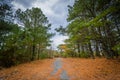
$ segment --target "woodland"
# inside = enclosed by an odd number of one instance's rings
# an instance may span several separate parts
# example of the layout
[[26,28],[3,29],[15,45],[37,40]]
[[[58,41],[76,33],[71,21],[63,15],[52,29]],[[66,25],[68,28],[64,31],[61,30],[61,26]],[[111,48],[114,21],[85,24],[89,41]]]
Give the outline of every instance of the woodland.
[[[4,2],[5,1],[0,1],[0,66],[7,67],[8,67],[22,63],[28,62],[45,58],[62,57],[70,57],[87,58],[91,58],[95,59],[97,57],[104,57],[107,59],[115,59],[119,58],[120,52],[120,1],[118,0],[75,0],[73,6],[68,5],[68,14],[67,21],[70,23],[65,27],[61,26],[55,29],[59,34],[63,35],[67,35],[69,38],[65,40],[65,44],[60,44],[58,47],[58,51],[49,49],[47,48],[51,46],[51,41],[50,39],[56,34],[50,32],[51,26],[53,24],[50,24],[46,16],[45,16],[40,8],[36,8],[26,9],[24,12],[20,9],[14,11],[11,4],[10,6],[9,4]],[[12,0],[9,1],[12,2]]]
[[[69,25],[65,26],[57,26],[53,32],[50,30],[53,29],[52,25],[46,16],[43,12],[41,8],[35,7],[29,8],[25,10],[19,9],[15,10],[11,4],[13,0],[8,0],[9,3],[4,0],[0,0],[0,80],[120,80],[120,0],[74,0],[74,5],[66,5],[68,8],[68,14],[66,19]],[[56,33],[58,34],[64,36],[68,36],[68,38],[64,40],[64,44],[58,45],[57,50],[54,50],[51,38],[54,37]],[[55,31],[57,32],[53,33]]]
[[57,30],[60,34],[69,36],[69,38],[65,40],[65,43],[67,44],[62,44],[57,47],[63,52],[65,52],[68,54],[62,54],[65,56],[80,57],[84,57],[89,58],[87,57],[95,58],[96,56],[99,57],[104,57],[108,59],[118,58],[120,54],[120,1],[118,0],[75,0],[74,5],[72,6],[68,5],[68,11],[69,11],[67,20],[69,23],[67,27],[60,26],[59,28],[56,28],[56,32]]

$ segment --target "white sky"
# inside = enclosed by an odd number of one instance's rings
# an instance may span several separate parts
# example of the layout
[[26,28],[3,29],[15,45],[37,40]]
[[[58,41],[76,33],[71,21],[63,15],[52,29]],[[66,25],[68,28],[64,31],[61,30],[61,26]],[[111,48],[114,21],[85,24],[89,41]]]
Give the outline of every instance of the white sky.
[[[65,27],[66,27],[68,23],[67,23],[66,19],[68,14],[68,10],[67,6],[70,5],[72,5],[74,1],[75,0],[14,0],[14,2],[12,3],[15,9],[22,8],[20,9],[24,10],[28,8],[36,7],[41,8],[41,9],[46,16],[47,16],[49,21],[52,25],[51,28],[53,29],[50,31],[54,33],[55,31],[54,29],[59,27],[61,25]],[[50,40],[53,40],[52,46],[55,50],[56,48],[59,44],[63,44],[65,42],[63,42],[67,37],[68,36],[64,36],[57,34]]]

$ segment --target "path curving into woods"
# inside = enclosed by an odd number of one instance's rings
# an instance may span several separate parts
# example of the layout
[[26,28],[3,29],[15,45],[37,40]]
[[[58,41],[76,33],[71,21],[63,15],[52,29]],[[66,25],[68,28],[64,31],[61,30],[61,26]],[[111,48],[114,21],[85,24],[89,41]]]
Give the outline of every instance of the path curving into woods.
[[115,60],[108,60],[103,58],[99,59],[89,59],[71,58],[55,58],[53,59],[47,59],[35,61],[28,63],[23,64],[6,69],[0,70],[0,80],[120,80],[120,62],[119,62]]

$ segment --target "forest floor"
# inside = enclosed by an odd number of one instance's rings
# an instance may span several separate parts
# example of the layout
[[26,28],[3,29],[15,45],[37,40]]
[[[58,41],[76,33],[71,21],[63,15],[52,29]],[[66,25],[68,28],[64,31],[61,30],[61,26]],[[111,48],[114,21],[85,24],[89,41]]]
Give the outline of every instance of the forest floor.
[[115,60],[108,60],[103,58],[91,59],[69,58],[56,58],[52,59],[47,59],[34,61],[29,63],[21,64],[20,65],[5,69],[0,70],[0,80],[120,80],[120,62]]

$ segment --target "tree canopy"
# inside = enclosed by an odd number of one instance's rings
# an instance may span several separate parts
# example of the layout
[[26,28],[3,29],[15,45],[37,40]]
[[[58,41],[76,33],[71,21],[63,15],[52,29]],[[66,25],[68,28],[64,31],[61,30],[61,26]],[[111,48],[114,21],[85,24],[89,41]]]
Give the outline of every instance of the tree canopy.
[[[80,57],[85,54],[89,57],[95,58],[95,54],[97,56],[104,56],[107,58],[113,58],[114,56],[118,57],[118,55],[120,52],[119,48],[120,36],[120,32],[119,34],[120,28],[119,24],[120,18],[120,14],[119,16],[120,10],[120,5],[119,7],[120,1],[118,0],[81,0],[75,0],[74,5],[72,6],[68,5],[68,12],[69,12],[68,16],[67,21],[70,22],[66,28],[58,28],[59,32],[65,33],[68,34],[69,38],[69,39],[65,41],[67,43],[65,44],[71,45],[69,44],[73,45],[71,47],[75,48],[74,51],[76,54],[77,55]],[[63,31],[64,29],[64,32]]]
[[[49,32],[49,31],[51,28],[51,24],[49,24],[49,22],[47,18],[43,13],[40,8],[34,8],[28,9],[24,11],[23,11],[20,9],[18,9],[13,15],[13,11],[11,6],[6,3],[7,4],[3,3],[5,4],[0,4],[0,39],[0,65],[7,67],[21,63],[33,60],[39,59],[44,57],[48,57],[49,55],[49,53],[44,51],[47,51],[47,47],[50,46],[51,42],[50,38],[55,34]],[[14,21],[15,20],[17,23],[19,24],[15,24]],[[12,20],[10,19],[14,19],[14,20]]]

